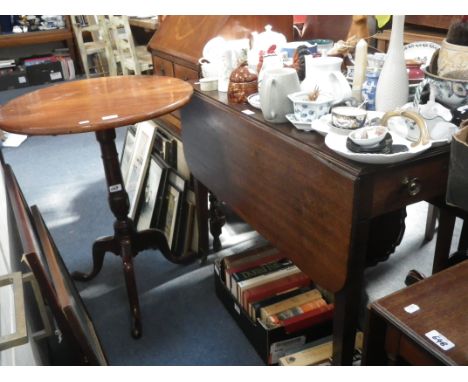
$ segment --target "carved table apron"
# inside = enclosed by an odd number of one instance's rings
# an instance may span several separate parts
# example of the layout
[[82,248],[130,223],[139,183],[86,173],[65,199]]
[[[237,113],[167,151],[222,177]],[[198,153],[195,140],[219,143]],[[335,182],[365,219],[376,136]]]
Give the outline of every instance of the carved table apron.
[[[299,131],[289,124],[270,124],[264,121],[261,111],[228,102],[226,93],[201,92],[196,84],[193,100],[182,109],[182,135],[187,162],[194,176],[270,242],[281,250],[287,252],[300,269],[307,273],[313,281],[335,294],[335,309],[333,339],[333,358],[335,364],[351,364],[363,277],[370,219],[422,200],[429,200],[445,193],[448,164],[448,145],[432,149],[406,162],[390,165],[365,165],[342,158],[326,147],[323,137],[316,132],[308,133]],[[245,115],[241,110],[248,109],[255,111],[255,115]]]

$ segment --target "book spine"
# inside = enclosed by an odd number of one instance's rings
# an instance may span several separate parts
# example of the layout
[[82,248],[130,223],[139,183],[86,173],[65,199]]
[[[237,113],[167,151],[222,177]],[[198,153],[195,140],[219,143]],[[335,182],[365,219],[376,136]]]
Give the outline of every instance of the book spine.
[[278,261],[285,260],[284,255],[278,253],[268,256],[262,256],[257,258],[253,261],[248,263],[244,263],[244,264],[238,267],[230,269],[226,273],[229,280],[228,282],[230,289],[234,283],[240,282],[238,273],[242,272],[246,272],[248,270],[252,270],[257,269],[266,265],[278,262]]
[[250,256],[240,259],[234,262],[226,261],[224,262],[224,266],[225,282],[229,289],[231,288],[231,274],[248,269],[253,267],[284,258],[276,249],[272,248],[272,249],[257,251],[253,252]]
[[266,284],[264,284],[246,291],[244,295],[244,298],[250,311],[251,308],[251,304],[284,291],[289,290],[296,287],[305,287],[310,285],[311,281],[309,277],[302,272],[300,272]]
[[281,322],[293,317],[297,316],[302,314],[327,305],[326,301],[321,298],[320,299],[308,302],[298,306],[288,309],[277,314],[271,315],[267,317],[267,323],[276,326],[281,325]]
[[262,254],[269,251],[274,250],[278,252],[276,249],[269,244],[258,247],[233,255],[227,256],[223,259],[223,265],[225,269],[228,269],[239,265],[237,264],[244,261],[248,261],[256,255]]
[[275,304],[270,306],[267,306],[261,310],[261,318],[264,322],[268,316],[271,316],[303,304],[320,299],[322,296],[318,289],[314,289],[305,293],[294,297],[280,303]]
[[238,287],[237,292],[238,300],[242,306],[247,306],[244,301],[243,296],[245,291],[260,285],[274,281],[286,276],[300,272],[299,268],[294,265],[287,265],[282,268],[275,271],[246,280],[238,283]]
[[[239,272],[230,273],[230,286],[231,292],[236,298],[238,295],[238,290],[246,285],[248,281],[256,277],[259,277],[268,273],[291,266],[292,262],[281,255],[274,255],[269,262],[266,258],[258,260],[250,265],[247,270],[241,271],[245,274],[241,277]],[[250,270],[252,270],[251,277],[247,277],[246,272]]]
[[256,302],[250,305],[251,309],[249,311],[251,318],[255,321],[257,317],[261,317],[261,309],[265,307],[304,293],[305,293],[311,290],[310,286],[300,288],[293,288],[287,291],[281,292],[270,297]]
[[283,321],[282,323],[287,333],[293,333],[303,329],[307,327],[313,326],[332,319],[334,311],[334,304],[329,304],[320,308],[310,311],[298,316],[293,317]]

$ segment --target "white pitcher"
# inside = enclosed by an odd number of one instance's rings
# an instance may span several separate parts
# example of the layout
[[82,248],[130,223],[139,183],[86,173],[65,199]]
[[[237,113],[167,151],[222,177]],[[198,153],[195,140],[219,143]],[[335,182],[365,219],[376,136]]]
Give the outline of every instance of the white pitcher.
[[306,76],[304,80],[301,84],[301,91],[313,91],[317,86],[320,92],[331,94],[336,102],[346,98],[351,97],[352,93],[350,85],[341,71],[342,59],[338,57],[319,57],[315,58],[311,55],[305,55],[306,72]]
[[277,123],[282,123],[287,121],[285,115],[288,114],[293,113],[293,107],[292,102],[288,99],[288,95],[296,92],[300,90],[300,82],[296,70],[292,68],[281,68],[277,69],[269,69],[264,72],[262,84],[259,92],[260,96],[261,109],[264,117],[268,122]]

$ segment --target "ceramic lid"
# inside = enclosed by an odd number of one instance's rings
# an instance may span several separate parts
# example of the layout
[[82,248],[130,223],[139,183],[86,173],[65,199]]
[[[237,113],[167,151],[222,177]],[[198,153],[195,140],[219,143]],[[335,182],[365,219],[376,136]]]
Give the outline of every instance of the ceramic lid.
[[247,65],[247,62],[243,62],[239,67],[234,70],[233,71],[230,76],[230,81],[234,83],[242,83],[253,82],[258,80],[258,76],[252,71],[251,71]]

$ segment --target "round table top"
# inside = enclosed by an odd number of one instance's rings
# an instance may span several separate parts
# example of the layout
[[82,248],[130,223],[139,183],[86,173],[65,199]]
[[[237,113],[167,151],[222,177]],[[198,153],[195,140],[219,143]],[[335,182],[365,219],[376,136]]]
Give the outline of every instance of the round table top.
[[104,130],[133,124],[138,122],[155,118],[173,111],[185,105],[189,100],[193,91],[192,86],[182,80],[170,77],[144,75],[142,76],[126,76],[104,77],[67,82],[34,91],[14,99],[0,107],[0,129],[13,133],[32,135],[49,135],[68,134]]

